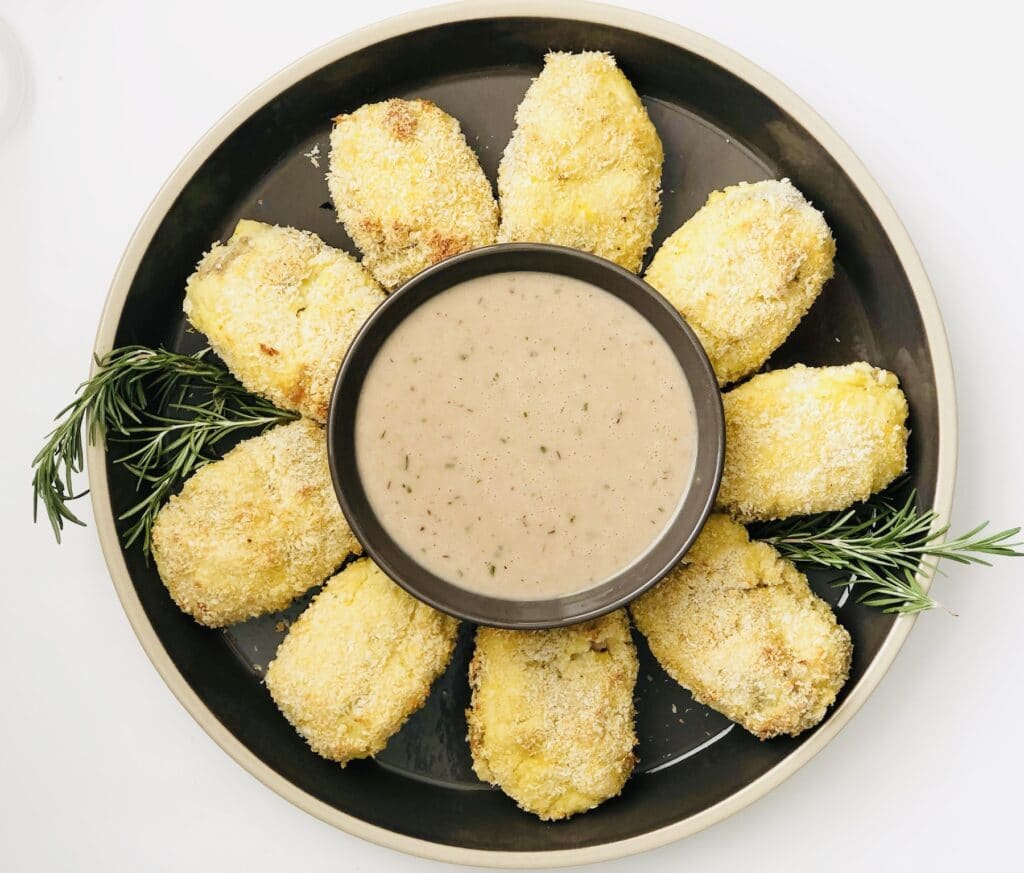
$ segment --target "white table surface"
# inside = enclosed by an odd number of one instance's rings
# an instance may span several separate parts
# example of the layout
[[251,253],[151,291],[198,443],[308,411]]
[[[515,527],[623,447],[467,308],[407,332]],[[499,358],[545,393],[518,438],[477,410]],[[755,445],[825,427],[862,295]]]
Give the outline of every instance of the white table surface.
[[[53,415],[85,374],[101,305],[122,250],[148,201],[184,153],[220,114],[265,77],[319,44],[369,22],[424,4],[310,0],[275,5],[229,0],[181,0],[171,3],[0,0],[0,14],[20,42],[28,70],[29,95],[15,126],[0,142],[0,257],[3,263],[5,420],[1,438],[4,627],[0,635],[0,868],[6,871],[363,870],[423,871],[442,867],[361,842],[306,815],[263,787],[217,748],[171,695],[147,660],[118,604],[93,530],[72,529],[58,548],[45,525],[30,524],[29,464]],[[782,79],[820,111],[852,145],[890,196],[920,250],[944,313],[957,374],[961,449],[954,521],[958,529],[987,518],[1005,526],[1024,521],[1022,437],[1024,186],[1020,165],[1022,59],[1017,30],[992,2],[963,3],[955,14],[937,12],[943,4],[787,2],[651,2],[625,4],[667,17],[728,44]],[[606,865],[604,870],[889,870],[902,861],[933,871],[1007,862],[1018,854],[1021,746],[1024,597],[1024,560],[983,572],[953,567],[934,590],[960,616],[925,614],[877,692],[835,741],[784,785],[725,823],[659,851]]]

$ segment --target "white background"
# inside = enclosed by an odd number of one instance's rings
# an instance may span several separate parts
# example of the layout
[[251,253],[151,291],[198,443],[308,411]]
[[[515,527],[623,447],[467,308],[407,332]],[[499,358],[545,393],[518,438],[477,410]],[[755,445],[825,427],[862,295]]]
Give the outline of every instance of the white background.
[[[327,40],[420,3],[313,0],[262,5],[234,0],[179,0],[169,3],[0,0],[0,14],[20,41],[30,75],[30,94],[15,127],[0,142],[0,251],[4,320],[2,356],[5,415],[0,452],[4,615],[0,639],[0,868],[6,871],[319,870],[436,870],[442,867],[358,841],[302,813],[256,782],[208,739],[167,690],[138,645],[114,595],[93,530],[71,529],[58,549],[45,525],[30,525],[29,464],[54,414],[84,375],[103,299],[123,247],[152,195],[189,147],[236,100],[279,68]],[[750,57],[803,95],[849,141],[895,203],[930,272],[949,331],[960,402],[961,445],[954,522],[959,529],[986,518],[1004,526],[1024,521],[1021,391],[1024,308],[1020,90],[1024,77],[1018,33],[995,3],[972,2],[945,14],[945,4],[792,2],[627,2],[702,32]],[[988,571],[954,568],[933,590],[960,615],[925,614],[880,688],[836,740],[789,781],[741,814],[684,842],[601,868],[608,871],[802,870],[946,869],[1019,861],[1022,694],[1023,560]]]

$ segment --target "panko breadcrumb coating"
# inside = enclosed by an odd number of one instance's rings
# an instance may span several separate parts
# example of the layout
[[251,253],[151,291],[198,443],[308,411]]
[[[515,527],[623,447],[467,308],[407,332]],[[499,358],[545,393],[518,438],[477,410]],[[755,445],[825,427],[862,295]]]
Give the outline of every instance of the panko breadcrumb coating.
[[906,469],[906,458],[908,404],[895,375],[860,361],[851,365],[811,368],[801,365],[756,376],[746,383],[723,394],[726,431],[726,456],[717,505],[741,521],[782,519],[790,516],[842,510],[884,488]]
[[602,618],[570,627],[533,631],[515,631],[480,627],[477,632],[475,652],[470,667],[472,702],[467,717],[474,770],[481,779],[497,785],[521,807],[545,820],[562,819],[587,810],[618,794],[633,769],[635,745],[633,691],[639,667],[625,612],[620,610]]
[[728,384],[758,370],[791,333],[833,273],[834,240],[822,213],[812,207],[788,180],[739,184],[711,194],[704,206],[661,245],[645,275],[645,280],[663,294],[683,315],[704,346],[721,385]]
[[764,740],[782,734],[796,735],[820,722],[848,677],[852,654],[850,634],[837,623],[830,607],[810,590],[805,576],[766,543],[750,542],[745,528],[723,515],[712,516],[679,567],[629,607],[635,622],[661,666],[699,702],[714,708]]
[[453,652],[458,622],[410,596],[387,577],[368,558],[354,562],[326,583],[325,587],[291,627],[268,668],[265,683],[279,709],[318,755],[342,763],[376,754],[426,700],[432,683],[446,668]]
[[208,338],[211,346],[242,384],[283,408],[297,411],[323,423],[339,366],[355,333],[385,296],[368,272],[346,253],[330,247],[309,232],[242,219],[227,244],[216,244],[204,257],[187,283],[184,310],[190,322]]
[[392,290],[433,263],[470,249],[495,243],[497,228],[497,208],[490,185],[456,120],[428,100],[393,100],[362,106],[354,112],[336,117],[331,137],[330,168],[327,179],[337,216],[364,256],[364,264],[387,290]]
[[498,176],[501,211],[500,242],[538,242],[556,244],[591,252],[637,273],[658,221],[663,150],[660,139],[637,94],[610,54],[597,52],[547,54],[544,69],[530,86],[516,112],[517,126],[503,155]]
[[219,460],[201,467],[159,511],[152,530],[153,555],[160,576],[177,605],[203,625],[219,627],[284,608],[290,601],[333,573],[349,554],[361,551],[341,512],[330,478],[324,430],[307,419],[273,428],[238,445]]

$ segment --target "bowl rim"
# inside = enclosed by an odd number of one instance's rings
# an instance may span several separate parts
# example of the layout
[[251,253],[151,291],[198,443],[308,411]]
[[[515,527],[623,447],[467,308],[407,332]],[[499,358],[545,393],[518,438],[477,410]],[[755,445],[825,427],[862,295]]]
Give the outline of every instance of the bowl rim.
[[[667,575],[691,547],[713,509],[724,467],[725,425],[721,394],[713,368],[695,332],[667,300],[639,276],[595,254],[551,244],[520,242],[487,245],[449,257],[417,273],[389,295],[360,326],[345,355],[334,383],[327,418],[327,445],[329,466],[336,495],[351,529],[367,555],[394,581],[414,597],[456,618],[487,626],[524,630],[558,627],[594,619],[627,605]],[[359,397],[367,373],[385,341],[417,308],[447,290],[473,278],[510,272],[539,272],[577,278],[614,296],[650,323],[666,341],[679,364],[693,397],[697,442],[691,478],[670,521],[637,560],[596,586],[557,597],[533,600],[506,599],[462,588],[430,572],[391,537],[367,499],[358,470],[354,435]],[[635,567],[642,560],[656,565],[638,574]]]
[[[766,95],[810,132],[850,178],[879,220],[907,277],[920,312],[935,375],[938,442],[933,534],[949,522],[955,479],[957,447],[956,393],[948,342],[935,295],[917,251],[891,203],[855,153],[822,117],[782,82],[735,51],[692,30],[659,17],[586,0],[465,0],[387,18],[338,38],[303,56],[259,85],[216,121],[177,165],[142,216],[117,267],[101,315],[94,345],[95,355],[110,351],[130,285],[144,254],[168,209],[203,162],[253,112],[308,74],[340,58],[381,41],[436,25],[488,18],[562,18],[617,27],[668,42],[720,66]],[[115,525],[106,473],[106,450],[100,444],[87,447],[87,464],[95,522],[103,554],[118,597],[140,644],[174,695],[211,738],[254,777],[302,810],[342,830],[382,846],[429,859],[469,865],[530,868],[571,866],[614,859],[660,847],[717,823],[748,806],[797,771],[827,745],[858,711],[889,669],[916,620],[916,615],[899,615],[865,673],[809,739],[771,769],[725,799],[693,815],[636,836],[592,846],[555,850],[519,852],[464,848],[399,834],[347,814],[316,798],[269,767],[222,725],[190,686],[161,643],[145,613],[124,560]],[[918,573],[918,581],[927,591],[932,577],[928,564]]]

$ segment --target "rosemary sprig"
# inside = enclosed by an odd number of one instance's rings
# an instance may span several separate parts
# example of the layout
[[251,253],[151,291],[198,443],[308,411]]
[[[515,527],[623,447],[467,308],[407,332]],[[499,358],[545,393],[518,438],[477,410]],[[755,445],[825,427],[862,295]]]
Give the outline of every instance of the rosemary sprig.
[[861,584],[861,591],[857,598],[858,602],[881,609],[887,613],[914,614],[936,608],[939,604],[926,593],[918,581],[916,572],[906,568],[889,576],[882,576],[865,567],[862,569],[864,578],[854,578],[841,580],[837,585]]
[[225,438],[241,430],[259,429],[298,417],[245,390],[224,368],[206,358],[208,349],[189,355],[135,345],[118,348],[96,359],[97,372],[77,388],[76,398],[56,415],[57,426],[47,435],[47,442],[33,460],[33,519],[42,503],[58,543],[65,523],[84,524],[67,504],[88,492],[74,490],[73,480],[84,468],[84,444],[103,440],[128,446],[127,453],[115,459],[135,476],[140,490],[144,483],[149,487],[145,497],[118,518],[134,520],[123,536],[127,547],[141,538],[144,550],[149,552],[152,521],[163,502],[185,478],[214,457],[216,446]]
[[960,535],[938,542],[949,531],[949,524],[932,530],[937,515],[933,510],[919,511],[916,505],[916,493],[912,492],[901,506],[884,495],[873,499],[863,506],[838,513],[827,513],[775,522],[759,527],[754,536],[771,544],[784,556],[796,562],[831,568],[845,574],[836,584],[860,586],[858,601],[890,612],[915,613],[939,606],[921,587],[916,577],[921,558],[946,559],[962,564],[990,565],[987,557],[1022,557],[1024,542],[1011,541],[1022,531],[1020,527],[985,534],[988,521]]

